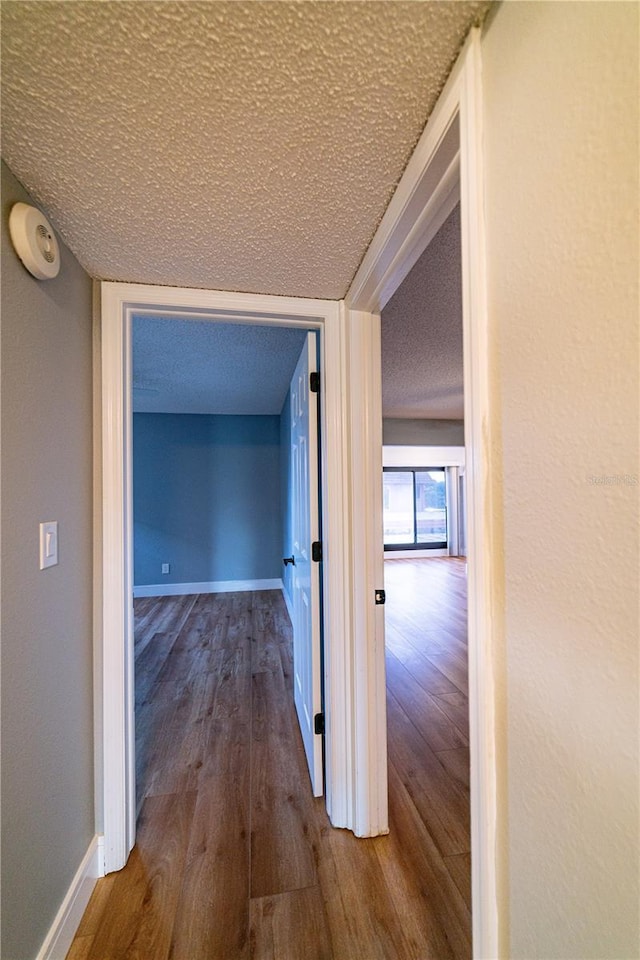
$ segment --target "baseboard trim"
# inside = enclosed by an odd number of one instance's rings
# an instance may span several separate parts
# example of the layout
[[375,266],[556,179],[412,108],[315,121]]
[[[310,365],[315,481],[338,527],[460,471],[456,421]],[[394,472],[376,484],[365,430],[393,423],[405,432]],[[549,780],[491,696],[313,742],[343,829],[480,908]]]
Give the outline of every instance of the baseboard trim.
[[449,551],[445,548],[439,549],[411,550],[393,550],[384,552],[384,559],[408,559],[431,558],[446,557],[450,556]]
[[133,586],[133,598],[175,596],[195,594],[238,592],[264,590],[278,590],[283,588],[282,579],[260,579],[258,580],[238,580],[148,585]]
[[97,880],[104,875],[103,837],[96,835],[92,840],[81,862],[48,933],[37,955],[36,960],[65,960]]

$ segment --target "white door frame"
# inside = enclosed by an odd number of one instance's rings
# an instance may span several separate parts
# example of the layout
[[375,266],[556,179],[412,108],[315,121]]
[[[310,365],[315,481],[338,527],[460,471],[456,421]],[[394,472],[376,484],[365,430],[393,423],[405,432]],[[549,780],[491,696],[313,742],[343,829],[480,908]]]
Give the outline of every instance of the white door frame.
[[[132,516],[131,469],[131,319],[134,314],[162,314],[215,321],[292,326],[320,330],[322,451],[323,569],[326,735],[326,805],[332,823],[363,836],[386,832],[386,758],[380,758],[381,776],[372,739],[376,731],[363,723],[357,728],[363,704],[368,704],[366,650],[358,662],[355,652],[355,602],[351,588],[355,559],[350,514],[350,491],[359,485],[351,467],[349,399],[353,391],[347,379],[350,347],[344,308],[336,302],[108,282],[102,282],[97,312],[100,386],[97,391],[101,434],[97,494],[103,510],[96,519],[97,539],[103,546],[96,553],[96,594],[98,610],[96,636],[96,796],[98,831],[104,833],[105,873],[122,868],[135,840],[135,756],[133,735]],[[384,780],[383,805],[371,804],[371,782]],[[370,758],[363,766],[356,763],[359,753]]]
[[[346,296],[346,307],[362,320],[379,324],[379,314],[460,198],[461,202],[465,435],[467,496],[469,692],[471,777],[471,827],[473,926],[473,957],[494,959],[499,956],[496,848],[497,785],[495,755],[495,709],[491,579],[493,559],[490,490],[488,471],[489,428],[488,359],[488,323],[486,297],[483,186],[481,68],[481,31],[473,28]],[[367,432],[372,415],[363,407],[361,430]]]

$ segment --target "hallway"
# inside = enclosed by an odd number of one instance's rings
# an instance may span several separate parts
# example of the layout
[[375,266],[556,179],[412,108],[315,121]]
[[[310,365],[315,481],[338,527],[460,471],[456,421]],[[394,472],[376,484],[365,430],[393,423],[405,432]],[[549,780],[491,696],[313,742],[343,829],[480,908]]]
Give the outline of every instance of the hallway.
[[281,594],[277,591],[136,600],[136,638],[139,817],[137,843],[124,870],[99,881],[68,956],[70,960],[326,960],[441,960],[470,957],[468,760],[465,718],[464,565],[461,561],[400,561],[387,562],[387,611],[391,833],[386,837],[359,841],[348,831],[331,829],[321,799],[313,800],[292,700],[290,624]]

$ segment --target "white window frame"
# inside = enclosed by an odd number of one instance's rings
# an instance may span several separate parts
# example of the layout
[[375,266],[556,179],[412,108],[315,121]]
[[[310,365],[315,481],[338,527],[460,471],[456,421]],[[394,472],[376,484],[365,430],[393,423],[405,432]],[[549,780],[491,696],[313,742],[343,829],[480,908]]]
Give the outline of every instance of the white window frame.
[[415,559],[432,557],[459,556],[460,534],[460,520],[458,478],[464,475],[465,448],[460,446],[398,445],[384,445],[383,450],[383,467],[424,466],[436,465],[445,469],[446,473],[447,501],[447,548],[431,550],[385,551],[385,559]]

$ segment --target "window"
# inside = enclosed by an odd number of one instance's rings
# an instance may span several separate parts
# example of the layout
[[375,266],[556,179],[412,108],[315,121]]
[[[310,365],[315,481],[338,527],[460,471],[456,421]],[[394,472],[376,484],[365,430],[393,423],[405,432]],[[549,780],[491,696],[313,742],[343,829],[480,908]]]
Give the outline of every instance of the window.
[[383,497],[384,543],[385,549],[434,549],[447,547],[447,524],[445,468],[385,468],[383,472]]

